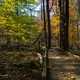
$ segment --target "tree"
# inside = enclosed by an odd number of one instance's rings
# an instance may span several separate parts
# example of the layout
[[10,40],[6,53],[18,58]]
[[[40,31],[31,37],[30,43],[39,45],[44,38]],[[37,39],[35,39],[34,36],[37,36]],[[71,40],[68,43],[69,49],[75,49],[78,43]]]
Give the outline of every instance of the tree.
[[69,24],[68,26],[69,22],[69,1],[67,0],[61,0],[59,1],[60,7],[60,21],[61,19],[60,26],[60,47],[65,50],[68,50],[69,46],[68,34],[68,30]]
[[[7,40],[10,41],[16,41],[22,43],[26,42],[27,43],[33,40],[38,34],[38,28],[36,24],[36,20],[34,16],[31,16],[25,13],[25,15],[22,14],[24,13],[22,13],[18,15],[16,13],[17,9],[16,11],[16,7],[20,12],[23,8],[24,11],[24,5],[27,5],[25,6],[29,5],[29,8],[31,4],[35,5],[36,1],[35,3],[35,0],[23,0],[25,1],[21,0],[16,1],[14,0],[4,0],[4,4],[3,2],[1,6],[0,4],[0,13],[1,11],[0,18],[0,29],[4,31],[3,32],[5,31],[4,35],[8,36],[7,37]],[[27,13],[29,13],[28,11]],[[3,34],[2,32],[1,34]]]

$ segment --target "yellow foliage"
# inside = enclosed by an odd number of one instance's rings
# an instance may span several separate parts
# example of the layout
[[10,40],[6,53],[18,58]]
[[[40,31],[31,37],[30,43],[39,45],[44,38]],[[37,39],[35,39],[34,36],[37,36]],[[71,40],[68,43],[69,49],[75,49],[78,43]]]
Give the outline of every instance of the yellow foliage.
[[58,16],[52,16],[51,21],[51,25],[54,26],[58,26],[60,22],[60,17]]
[[9,10],[13,8],[15,4],[14,5],[14,0],[5,0],[4,2],[4,6],[6,10]]
[[6,23],[7,19],[6,17],[0,16],[0,25],[5,24]]
[[76,42],[77,38],[77,28],[76,27],[78,26],[69,26],[69,39],[70,43],[75,42]]
[[56,34],[54,36],[58,37],[59,33],[59,29],[60,25],[59,26],[60,22],[60,17],[58,16],[53,16],[51,19],[51,30],[53,34]]

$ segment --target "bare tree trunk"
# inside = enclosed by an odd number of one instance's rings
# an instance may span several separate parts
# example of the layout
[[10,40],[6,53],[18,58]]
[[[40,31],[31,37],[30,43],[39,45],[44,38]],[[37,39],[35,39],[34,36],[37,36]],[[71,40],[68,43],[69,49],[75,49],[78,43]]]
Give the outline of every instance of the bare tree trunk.
[[46,0],[46,7],[47,19],[47,24],[48,28],[47,26],[48,32],[47,36],[48,34],[48,50],[51,46],[51,30],[50,17],[50,13],[49,4],[49,0]]
[[68,26],[69,22],[69,1],[67,0],[59,0],[59,5],[60,3],[59,7],[60,5],[60,21],[61,19],[60,26],[60,47],[65,50],[68,50],[69,46],[68,34],[68,30],[69,24]]

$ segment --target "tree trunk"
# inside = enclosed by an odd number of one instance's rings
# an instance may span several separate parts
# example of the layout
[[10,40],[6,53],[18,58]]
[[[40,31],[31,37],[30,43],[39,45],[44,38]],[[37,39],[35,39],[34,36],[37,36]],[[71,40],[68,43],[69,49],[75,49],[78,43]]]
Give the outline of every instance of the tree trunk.
[[68,30],[69,24],[68,26],[69,22],[69,1],[67,0],[59,0],[59,5],[60,3],[59,7],[60,5],[60,21],[61,19],[60,26],[60,47],[65,50],[68,50],[69,46],[68,34]]

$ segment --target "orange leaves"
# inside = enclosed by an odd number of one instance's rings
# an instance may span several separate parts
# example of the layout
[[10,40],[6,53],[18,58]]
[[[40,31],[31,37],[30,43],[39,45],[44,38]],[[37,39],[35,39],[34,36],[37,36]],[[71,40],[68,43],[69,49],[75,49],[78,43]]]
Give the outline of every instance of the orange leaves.
[[69,13],[70,17],[75,17],[76,13],[76,11],[74,7],[73,8],[69,8]]

